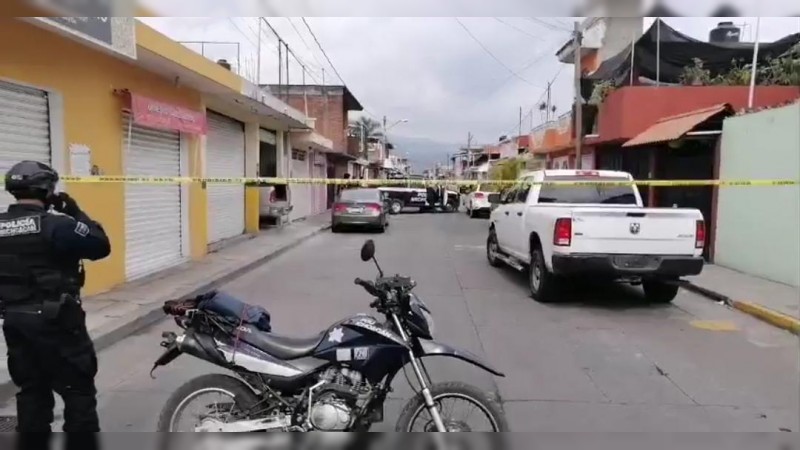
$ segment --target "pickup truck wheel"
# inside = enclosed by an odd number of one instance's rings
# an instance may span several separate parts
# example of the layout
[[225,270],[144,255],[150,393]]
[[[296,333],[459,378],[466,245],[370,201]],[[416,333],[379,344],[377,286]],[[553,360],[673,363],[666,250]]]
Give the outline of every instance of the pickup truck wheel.
[[670,303],[676,298],[679,288],[677,284],[672,284],[661,281],[643,281],[643,287],[646,299],[653,303]]
[[502,264],[498,257],[500,250],[497,240],[497,237],[494,229],[491,229],[487,240],[487,257],[489,264],[493,267],[498,267]]
[[554,275],[549,272],[546,266],[543,253],[540,248],[535,248],[531,255],[531,263],[529,267],[529,285],[532,297],[537,301],[543,303],[552,303],[557,301],[556,288],[557,281]]
[[403,203],[402,202],[398,200],[394,200],[390,205],[390,213],[394,215],[396,215],[402,212],[403,207]]

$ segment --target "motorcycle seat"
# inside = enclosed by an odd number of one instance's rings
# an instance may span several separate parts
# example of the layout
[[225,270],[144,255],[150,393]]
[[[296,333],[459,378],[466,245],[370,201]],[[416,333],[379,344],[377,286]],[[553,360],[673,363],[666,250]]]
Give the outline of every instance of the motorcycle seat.
[[289,360],[298,358],[310,355],[319,344],[325,336],[325,331],[319,334],[311,337],[298,338],[278,335],[274,333],[258,331],[257,329],[253,329],[248,333],[242,333],[240,337],[242,340],[268,354],[280,359]]

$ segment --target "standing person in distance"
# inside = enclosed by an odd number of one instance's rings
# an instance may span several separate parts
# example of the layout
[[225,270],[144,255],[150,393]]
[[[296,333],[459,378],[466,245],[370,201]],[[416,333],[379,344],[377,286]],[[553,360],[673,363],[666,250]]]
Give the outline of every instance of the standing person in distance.
[[[80,298],[80,291],[85,281],[82,260],[100,260],[110,255],[110,242],[101,225],[90,218],[68,194],[54,192],[60,176],[50,166],[34,161],[23,161],[14,165],[5,175],[5,188],[17,201],[0,215],[0,298],[5,316],[3,329],[8,349],[8,368],[12,380],[19,389],[17,396],[17,429],[23,448],[42,448],[41,440],[49,441],[55,403],[53,392],[58,393],[64,401],[64,431],[97,433],[99,429],[94,378],[97,371],[97,360],[93,344],[88,333]],[[86,449],[97,448],[96,434],[79,446]]]

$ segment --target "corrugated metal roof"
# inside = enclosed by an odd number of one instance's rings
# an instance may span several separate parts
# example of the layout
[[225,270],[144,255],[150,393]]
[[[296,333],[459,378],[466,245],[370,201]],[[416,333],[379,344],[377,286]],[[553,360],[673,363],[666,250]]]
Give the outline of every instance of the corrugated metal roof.
[[664,118],[660,120],[640,134],[623,144],[623,147],[630,147],[672,141],[682,137],[696,127],[716,115],[725,111],[730,111],[731,107],[727,104],[720,104],[714,106],[696,110],[681,114]]

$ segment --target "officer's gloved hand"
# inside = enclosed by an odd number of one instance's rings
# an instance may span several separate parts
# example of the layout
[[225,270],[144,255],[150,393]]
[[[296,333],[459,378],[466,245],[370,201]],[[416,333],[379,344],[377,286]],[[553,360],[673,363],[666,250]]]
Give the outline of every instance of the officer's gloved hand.
[[74,199],[66,193],[62,192],[55,195],[53,202],[53,206],[56,211],[70,216],[72,217],[76,217],[81,214],[81,210],[78,205],[75,199]]

